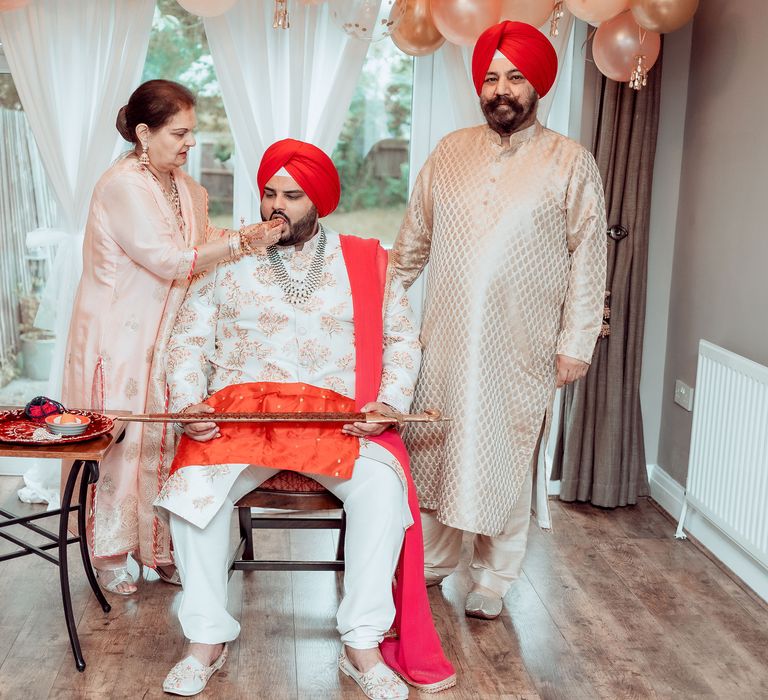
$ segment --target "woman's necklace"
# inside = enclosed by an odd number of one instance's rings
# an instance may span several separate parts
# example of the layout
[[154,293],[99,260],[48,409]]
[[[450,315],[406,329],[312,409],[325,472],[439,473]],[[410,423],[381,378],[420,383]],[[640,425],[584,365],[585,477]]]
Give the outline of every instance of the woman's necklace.
[[169,173],[170,185],[170,190],[165,187],[161,181],[149,167],[143,165],[159,186],[162,192],[173,212],[180,231],[183,232],[184,228],[184,222],[181,209],[179,192],[173,173]]

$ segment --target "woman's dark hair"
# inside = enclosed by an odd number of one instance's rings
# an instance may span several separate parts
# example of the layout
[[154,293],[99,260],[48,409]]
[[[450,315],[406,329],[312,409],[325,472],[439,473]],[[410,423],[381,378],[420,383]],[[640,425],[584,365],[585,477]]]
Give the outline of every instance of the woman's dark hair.
[[139,86],[132,94],[127,104],[120,109],[117,116],[116,127],[121,136],[127,141],[137,144],[138,140],[135,132],[136,126],[143,123],[153,130],[162,127],[177,113],[183,109],[195,106],[196,102],[195,96],[186,88],[180,84],[166,80],[157,79],[148,81]]

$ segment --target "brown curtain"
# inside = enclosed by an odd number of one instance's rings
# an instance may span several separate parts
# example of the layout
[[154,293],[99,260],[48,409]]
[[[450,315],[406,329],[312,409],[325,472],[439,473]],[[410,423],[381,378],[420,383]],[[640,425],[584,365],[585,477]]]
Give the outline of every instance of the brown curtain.
[[607,293],[605,335],[598,340],[587,377],[562,391],[561,417],[552,479],[560,479],[560,499],[566,501],[588,501],[597,506],[612,507],[633,504],[648,492],[639,391],[646,300],[648,241],[652,179],[659,114],[661,75],[660,59],[649,73],[647,86],[639,91],[605,78],[590,63],[588,77],[597,81],[593,150],[605,188],[608,228]]

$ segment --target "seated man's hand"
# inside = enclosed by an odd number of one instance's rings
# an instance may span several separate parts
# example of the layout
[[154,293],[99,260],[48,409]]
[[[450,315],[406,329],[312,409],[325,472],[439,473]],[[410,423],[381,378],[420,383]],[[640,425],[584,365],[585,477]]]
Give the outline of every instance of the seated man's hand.
[[557,389],[580,379],[585,376],[590,364],[565,355],[558,354],[556,357]]
[[[362,438],[378,436],[391,426],[390,424],[381,424],[356,422],[356,423],[344,425],[341,432],[349,435]],[[396,417],[399,413],[386,404],[378,402],[371,402],[362,407],[361,412],[366,413],[379,413],[386,416]]]
[[[210,421],[202,422],[187,423],[183,424],[184,434],[196,441],[205,442],[220,436],[218,425],[214,422]],[[181,413],[214,413],[215,409],[207,404],[199,403],[185,408]]]

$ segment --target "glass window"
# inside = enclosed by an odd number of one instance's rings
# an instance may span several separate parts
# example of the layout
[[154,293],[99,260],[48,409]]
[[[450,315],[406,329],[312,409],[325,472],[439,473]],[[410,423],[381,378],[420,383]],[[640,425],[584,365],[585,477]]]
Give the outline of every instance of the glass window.
[[340,233],[379,238],[387,246],[393,243],[403,218],[408,198],[409,157],[413,82],[413,59],[400,52],[391,41],[385,40],[371,45],[343,128],[333,158],[341,177],[342,193],[339,208],[326,219],[329,225]]
[[8,71],[0,46],[0,182],[9,184],[0,189],[0,404],[13,405],[23,404],[36,394],[42,393],[50,371],[54,339],[49,332],[35,328],[34,321],[42,291],[50,270],[51,252],[49,248],[27,248],[27,234],[35,229],[53,226],[56,218],[56,205],[43,168],[42,162],[12,77]]
[[176,81],[188,87],[197,97],[196,111],[198,122],[196,135],[197,145],[191,151],[186,168],[190,175],[209,192],[209,214],[213,224],[222,227],[231,227],[233,216],[233,140],[225,110],[202,19],[187,12],[174,0],[158,0],[153,21],[152,31],[142,81],[160,78]]

